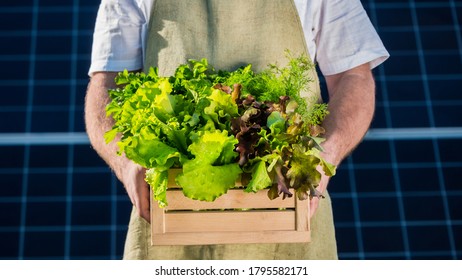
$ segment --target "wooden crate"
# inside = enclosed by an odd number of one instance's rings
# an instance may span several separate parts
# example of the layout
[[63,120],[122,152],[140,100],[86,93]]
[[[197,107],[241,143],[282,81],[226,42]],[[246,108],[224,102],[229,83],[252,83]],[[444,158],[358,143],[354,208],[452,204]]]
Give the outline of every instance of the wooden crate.
[[241,189],[230,189],[227,194],[220,197],[213,202],[206,202],[189,199],[183,195],[182,190],[175,185],[174,178],[179,171],[173,169],[169,174],[169,187],[167,191],[167,200],[169,205],[165,208],[160,208],[155,200],[151,200],[151,245],[194,245],[217,244],[266,243],[273,243],[310,242],[309,200],[300,201],[293,196],[292,198],[270,200],[267,196],[267,189],[256,193],[246,193]]

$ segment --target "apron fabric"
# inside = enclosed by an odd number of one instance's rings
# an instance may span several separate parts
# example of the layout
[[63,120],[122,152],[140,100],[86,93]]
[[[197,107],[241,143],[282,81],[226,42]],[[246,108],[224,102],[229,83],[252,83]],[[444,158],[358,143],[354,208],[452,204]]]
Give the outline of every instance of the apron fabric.
[[[232,71],[241,66],[251,63],[254,71],[259,71],[274,63],[283,67],[288,61],[284,51],[289,50],[295,56],[302,54],[309,56],[300,20],[293,0],[185,0],[179,1],[155,0],[152,11],[145,56],[145,71],[152,66],[158,67],[160,76],[172,76],[176,68],[190,59],[198,59],[206,58],[214,68]],[[311,243],[250,244],[173,246],[151,246],[150,224],[136,214],[136,208],[132,212],[124,252],[124,259],[333,259],[337,259],[337,251],[331,203],[328,193],[325,199],[321,200],[318,208],[311,222]],[[309,89],[301,94],[311,103],[321,101],[318,77],[314,68],[311,73],[312,82]]]

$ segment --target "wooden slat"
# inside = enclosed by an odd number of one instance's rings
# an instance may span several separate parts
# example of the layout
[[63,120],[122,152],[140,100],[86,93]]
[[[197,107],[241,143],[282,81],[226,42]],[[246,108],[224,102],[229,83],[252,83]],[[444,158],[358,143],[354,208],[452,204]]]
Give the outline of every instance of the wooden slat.
[[276,211],[224,211],[214,212],[210,211],[196,212],[186,212],[182,211],[165,214],[165,233],[178,232],[239,232],[258,231],[281,230],[295,230],[295,211]]
[[305,232],[310,230],[310,213],[309,204],[310,200],[308,199],[304,200],[300,200],[296,199],[295,201],[296,207],[296,230],[300,232]]
[[194,210],[209,209],[234,209],[251,208],[256,209],[267,208],[271,208],[275,209],[280,208],[295,208],[295,197],[283,199],[279,198],[272,200],[269,199],[267,195],[267,190],[256,193],[247,193],[240,189],[233,189],[228,191],[228,193],[218,198],[213,202],[207,202],[195,200],[185,197],[181,190],[171,190],[167,191],[167,196],[168,206],[165,210],[181,210],[190,209]]
[[154,234],[163,234],[165,231],[165,210],[159,207],[157,201],[154,200],[151,194],[151,232]]
[[198,234],[196,233],[171,233],[160,235],[152,235],[152,245],[194,245],[217,244],[238,244],[261,243],[303,243],[311,241],[310,232],[284,231],[258,231],[256,232],[242,232],[238,233],[232,232],[206,232]]

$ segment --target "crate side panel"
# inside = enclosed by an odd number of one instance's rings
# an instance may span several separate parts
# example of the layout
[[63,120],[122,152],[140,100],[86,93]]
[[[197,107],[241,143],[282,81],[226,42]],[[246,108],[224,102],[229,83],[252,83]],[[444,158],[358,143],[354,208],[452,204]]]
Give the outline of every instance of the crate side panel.
[[238,232],[261,231],[295,230],[295,211],[290,211],[285,211],[198,211],[191,211],[167,212],[165,215],[165,233],[176,232]]

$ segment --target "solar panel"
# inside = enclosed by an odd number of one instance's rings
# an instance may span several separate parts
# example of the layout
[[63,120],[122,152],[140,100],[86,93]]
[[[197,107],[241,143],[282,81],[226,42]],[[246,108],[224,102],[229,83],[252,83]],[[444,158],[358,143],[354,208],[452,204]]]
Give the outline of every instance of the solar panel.
[[[374,71],[377,87],[377,108],[372,127],[365,140],[342,164],[329,186],[333,202],[340,259],[460,259],[462,255],[462,184],[460,178],[462,167],[462,98],[460,93],[462,86],[462,1],[406,1],[362,0],[365,7],[392,57]],[[3,92],[0,107],[0,177],[3,183],[0,192],[0,259],[121,259],[131,205],[122,186],[90,146],[84,132],[83,107],[90,57],[93,26],[99,1],[74,0],[70,1],[24,0],[19,2],[4,1],[0,5],[0,83]]]

